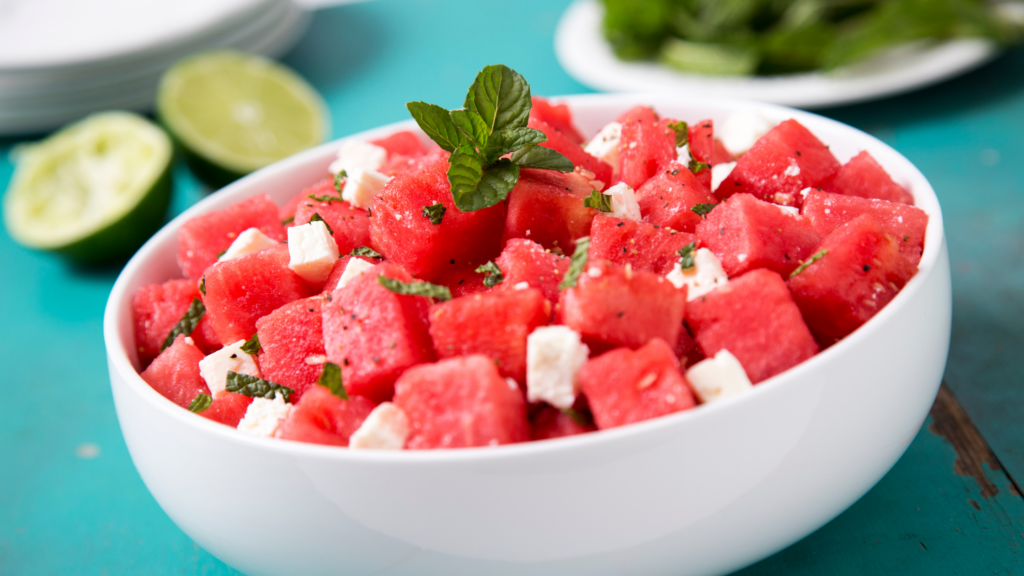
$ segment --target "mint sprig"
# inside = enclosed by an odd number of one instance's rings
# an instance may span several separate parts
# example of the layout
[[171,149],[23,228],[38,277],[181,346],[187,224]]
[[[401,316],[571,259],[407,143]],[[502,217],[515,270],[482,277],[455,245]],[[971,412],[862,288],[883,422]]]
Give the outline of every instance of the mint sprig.
[[423,281],[404,282],[381,275],[378,275],[378,283],[388,290],[397,294],[430,297],[441,301],[450,300],[452,297],[449,288]]
[[273,400],[277,393],[281,393],[286,402],[290,401],[291,394],[295,393],[293,389],[276,383],[265,380],[260,378],[238,373],[228,370],[226,380],[226,391],[231,392],[238,393],[255,398],[260,397]]
[[[206,310],[204,305],[199,298],[193,298],[191,303],[186,311],[169,333],[161,345],[161,351],[171,346],[176,338],[180,335],[189,336],[194,330],[204,315]],[[203,287],[205,288],[205,276]]]
[[[546,169],[570,172],[574,169],[573,163],[555,150],[537,145],[548,140],[543,132],[526,127],[532,105],[529,85],[521,75],[505,65],[490,65],[480,71],[468,91],[463,109],[450,111],[436,105],[423,102],[408,102],[407,108],[422,130],[443,149],[450,152],[448,178],[456,208],[465,212],[483,209],[501,203],[518,181],[520,167]],[[511,158],[502,158],[511,152]]]
[[576,246],[571,259],[570,265],[558,287],[560,291],[577,285],[578,280],[588,259],[590,239],[589,237],[582,237],[576,241]]
[[343,384],[341,369],[339,365],[330,362],[326,362],[318,379],[317,384],[326,388],[334,395],[339,398],[345,400],[350,399]]

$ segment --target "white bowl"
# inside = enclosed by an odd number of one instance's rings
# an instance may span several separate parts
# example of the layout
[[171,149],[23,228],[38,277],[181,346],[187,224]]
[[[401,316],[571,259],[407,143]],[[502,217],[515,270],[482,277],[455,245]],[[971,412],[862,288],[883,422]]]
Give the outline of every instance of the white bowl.
[[[138,287],[180,276],[175,259],[177,230],[186,219],[264,192],[281,204],[324,174],[338,143],[326,144],[272,165],[203,200],[160,231],[130,261],[115,284],[106,309],[104,332],[117,415],[135,466],[158,503],[185,533],[221,560],[251,575],[337,574],[504,575],[720,574],[747,566],[799,540],[838,515],[871,488],[900,457],[920,427],[937,392],[947,357],[951,310],[950,274],[939,203],[928,181],[907,159],[868,134],[816,115],[775,106],[646,94],[566,96],[582,133],[592,133],[635,103],[651,104],[664,116],[721,121],[732,111],[750,105],[770,116],[798,118],[844,161],[865,148],[897,179],[910,187],[918,205],[931,216],[920,271],[882,312],[841,342],[800,365],[762,383],[745,396],[630,426],[577,437],[495,448],[400,453],[356,451],[247,436],[181,409],[152,390],[136,373],[130,298]],[[413,124],[409,121],[352,136],[370,139]]]

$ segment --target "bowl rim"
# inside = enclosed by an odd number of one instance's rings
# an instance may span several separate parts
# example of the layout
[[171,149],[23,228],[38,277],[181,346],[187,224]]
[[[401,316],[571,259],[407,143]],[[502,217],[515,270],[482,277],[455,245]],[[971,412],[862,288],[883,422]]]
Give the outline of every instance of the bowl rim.
[[885,162],[888,171],[893,172],[892,162],[900,164],[897,176],[904,180],[911,180],[915,204],[929,215],[923,254],[918,272],[888,305],[851,334],[805,361],[761,382],[745,394],[644,421],[587,434],[500,446],[434,450],[347,450],[339,447],[251,436],[190,412],[160,395],[141,378],[127,352],[127,343],[120,338],[119,326],[125,313],[131,314],[131,307],[123,304],[133,296],[127,291],[151,257],[186,220],[245,198],[229,198],[255,183],[315,162],[328,163],[342,141],[373,139],[401,129],[416,129],[414,120],[396,122],[336,139],[269,165],[207,196],[166,224],[143,245],[123,268],[112,289],[104,312],[103,331],[113,388],[119,376],[128,388],[158,410],[188,427],[236,445],[298,457],[351,462],[372,462],[388,465],[414,465],[418,463],[440,463],[461,464],[485,461],[513,460],[554,454],[623,441],[636,441],[647,435],[654,437],[670,428],[700,422],[742,402],[752,402],[761,397],[779,393],[801,378],[884,328],[888,321],[916,295],[936,269],[945,241],[940,203],[932,186],[914,164],[886,143],[863,131],[824,116],[784,106],[737,99],[705,98],[642,92],[625,93],[568,95],[548,97],[551,102],[598,107],[628,107],[644,103],[665,106],[719,108],[727,110],[753,109],[775,118],[791,118],[852,136],[865,144],[861,149],[884,152],[892,161]]

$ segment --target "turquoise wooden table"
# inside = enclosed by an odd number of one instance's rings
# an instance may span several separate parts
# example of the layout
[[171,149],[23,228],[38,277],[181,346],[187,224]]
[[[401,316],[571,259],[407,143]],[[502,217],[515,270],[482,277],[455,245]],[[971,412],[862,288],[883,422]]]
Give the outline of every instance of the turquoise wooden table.
[[[1023,574],[1024,500],[1011,478],[1024,479],[1024,179],[1019,171],[1024,163],[1024,50],[1016,49],[971,74],[913,94],[862,105],[826,110],[822,113],[875,134],[912,160],[932,182],[943,205],[952,263],[954,294],[953,339],[945,386],[925,426],[892,471],[858,503],[810,537],[744,571],[741,575]],[[13,244],[6,232],[0,232],[0,361],[5,400],[0,426],[0,573],[11,575],[82,574],[220,575],[237,573],[198,547],[169,520],[149,494],[130,461],[114,413],[100,331],[104,302],[120,267],[81,271]],[[515,3],[443,2],[436,0],[379,0],[318,11],[306,37],[284,60],[313,83],[329,101],[335,137],[406,118],[404,103],[415,98],[455,108],[477,69],[501,61],[523,73],[538,95],[588,92],[560,69],[552,53],[553,30],[567,0],[523,0]],[[208,193],[178,166],[171,217]],[[13,169],[5,154],[16,141],[0,140],[0,186],[5,188]]]

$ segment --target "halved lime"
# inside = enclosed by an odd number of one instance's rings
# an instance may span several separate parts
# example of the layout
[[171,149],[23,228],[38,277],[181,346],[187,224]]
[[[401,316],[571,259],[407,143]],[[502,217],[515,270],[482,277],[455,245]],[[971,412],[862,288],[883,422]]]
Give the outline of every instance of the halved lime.
[[170,172],[173,150],[171,140],[158,126],[140,116],[125,112],[109,112],[93,115],[63,129],[38,143],[19,146],[12,153],[16,166],[3,202],[5,226],[14,240],[28,247],[57,252],[82,263],[106,262],[131,254],[162,224],[169,203],[171,187]]
[[175,64],[163,76],[157,94],[157,113],[160,120],[184,150],[186,159],[196,175],[213,186],[220,186],[262,167],[322,142],[328,133],[327,110],[319,94],[299,76],[288,68],[264,58],[234,51],[214,51],[191,56]]

